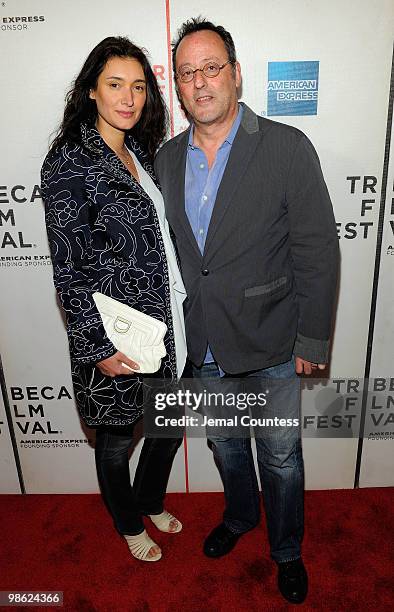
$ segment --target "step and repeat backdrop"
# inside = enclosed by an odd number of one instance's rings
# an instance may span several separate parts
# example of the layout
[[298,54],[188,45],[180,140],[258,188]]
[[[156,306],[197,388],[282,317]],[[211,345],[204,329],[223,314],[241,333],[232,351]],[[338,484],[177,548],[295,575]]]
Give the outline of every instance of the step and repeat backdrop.
[[[241,4],[225,0],[156,0],[136,1],[72,0],[66,2],[7,0],[0,3],[0,69],[4,77],[1,103],[0,238],[0,344],[2,391],[0,402],[0,493],[94,492],[98,490],[94,464],[94,432],[81,425],[74,402],[64,321],[52,282],[52,270],[45,228],[39,174],[48,144],[61,119],[65,95],[90,50],[107,35],[125,35],[148,50],[155,73],[171,112],[171,137],[188,127],[176,96],[171,70],[170,43],[182,21],[200,14],[228,29],[233,35],[243,75],[240,97],[258,114],[302,129],[317,148],[334,207],[341,247],[341,271],[329,379],[303,382],[302,405],[307,489],[394,486],[394,317],[394,168],[389,154],[392,140],[390,105],[393,48],[394,8],[391,0],[326,1],[322,0],[246,0]],[[168,490],[175,491],[221,490],[221,483],[205,440],[189,437],[177,456]],[[130,463],[133,470],[142,439],[138,440]]]

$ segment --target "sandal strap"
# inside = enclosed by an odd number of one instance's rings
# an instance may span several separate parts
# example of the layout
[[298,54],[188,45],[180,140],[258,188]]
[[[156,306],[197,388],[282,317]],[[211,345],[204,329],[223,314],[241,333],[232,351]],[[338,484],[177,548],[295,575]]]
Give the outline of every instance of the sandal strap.
[[161,552],[157,553],[152,556],[148,556],[149,552],[151,548],[158,545],[147,535],[146,529],[141,534],[135,535],[137,536],[124,535],[130,550],[131,554],[136,558],[143,561],[157,561],[162,557]]
[[[171,533],[177,533],[181,531],[182,527],[182,523],[175,517],[170,513],[165,510],[160,514],[156,515],[148,515],[157,528],[161,531]],[[170,525],[171,521],[176,521],[177,525],[176,529],[170,531]]]

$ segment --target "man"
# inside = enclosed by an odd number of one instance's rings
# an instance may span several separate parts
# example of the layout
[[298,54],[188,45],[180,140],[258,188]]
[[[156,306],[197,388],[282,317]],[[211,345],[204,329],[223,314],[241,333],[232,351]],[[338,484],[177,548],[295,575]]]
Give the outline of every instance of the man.
[[[335,298],[338,257],[338,242],[332,208],[315,150],[304,134],[295,128],[257,117],[246,105],[238,102],[237,89],[241,83],[241,73],[231,35],[223,28],[199,18],[183,23],[173,48],[173,65],[178,95],[192,123],[191,128],[167,143],[158,154],[156,168],[162,187],[169,222],[174,232],[188,297],[185,308],[188,354],[197,375],[256,376],[296,380],[296,374],[310,374],[315,368],[324,369],[327,362],[332,313]],[[307,575],[301,557],[301,543],[303,531],[303,466],[299,428],[277,428],[275,435],[255,440],[272,557],[278,564],[278,585],[283,596],[292,603],[301,603],[307,595]],[[249,439],[214,437],[209,441],[223,481],[226,505],[223,522],[211,532],[204,544],[204,553],[210,557],[219,557],[230,552],[241,535],[259,522],[259,493]],[[296,383],[283,406],[275,406],[278,415],[300,417],[299,395]]]

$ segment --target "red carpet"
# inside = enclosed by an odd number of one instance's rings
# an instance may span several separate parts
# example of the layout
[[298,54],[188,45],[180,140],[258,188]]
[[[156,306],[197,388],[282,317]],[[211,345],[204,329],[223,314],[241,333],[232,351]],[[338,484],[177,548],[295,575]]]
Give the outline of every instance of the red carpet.
[[116,535],[99,495],[0,495],[1,544],[0,551],[0,590],[64,590],[64,608],[17,608],[25,610],[52,609],[73,611],[192,612],[270,610],[319,610],[336,612],[373,609],[378,611],[394,609],[394,488],[378,489],[316,491],[306,492],[306,534],[304,544],[304,559],[310,575],[310,595],[302,606],[287,605],[276,590],[276,567],[269,557],[265,529],[258,528],[244,536],[228,556],[219,560],[211,560],[204,557],[201,551],[203,536],[221,520],[222,494],[172,494],[167,497],[167,508],[184,522],[184,531],[174,536],[158,532],[152,525],[150,532],[163,549],[162,561],[149,564],[136,561],[129,554],[126,543]]

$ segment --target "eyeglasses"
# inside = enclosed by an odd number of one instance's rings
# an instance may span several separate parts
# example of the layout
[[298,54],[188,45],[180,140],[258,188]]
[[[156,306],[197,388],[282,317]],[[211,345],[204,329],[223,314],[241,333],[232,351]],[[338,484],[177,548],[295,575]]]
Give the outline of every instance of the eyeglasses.
[[234,63],[230,60],[229,60],[221,65],[220,65],[215,62],[209,62],[201,68],[193,69],[189,67],[185,67],[180,70],[176,75],[180,80],[185,83],[190,82],[194,79],[194,76],[197,71],[201,71],[204,75],[209,78],[213,78],[217,76],[224,67],[228,64]]

